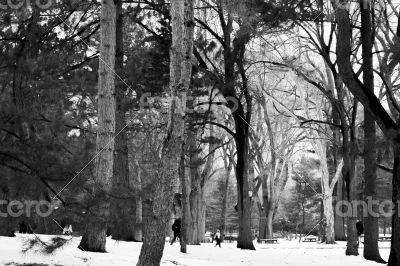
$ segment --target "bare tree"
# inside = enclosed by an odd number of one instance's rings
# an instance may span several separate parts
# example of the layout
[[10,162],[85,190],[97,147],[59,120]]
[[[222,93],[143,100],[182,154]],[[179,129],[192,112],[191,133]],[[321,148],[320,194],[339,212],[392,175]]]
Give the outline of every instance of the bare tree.
[[[365,108],[370,112],[374,119],[381,129],[386,138],[392,142],[394,146],[393,186],[393,202],[396,206],[395,210],[397,210],[398,204],[400,197],[400,188],[398,180],[399,174],[400,157],[398,140],[398,133],[399,125],[391,118],[372,90],[361,81],[358,78],[355,74],[350,60],[351,50],[351,27],[349,11],[349,1],[345,0],[340,0],[336,6],[336,17],[338,28],[338,37],[341,41],[337,43],[337,61],[340,75],[346,85],[353,95],[358,98]],[[400,230],[400,217],[396,211],[392,218],[392,234],[391,251],[389,259],[389,265],[399,265],[400,261],[400,238],[398,233]],[[358,254],[355,250],[356,243],[348,246],[347,254],[354,255]],[[372,31],[372,27],[366,27],[363,23],[363,31]],[[348,233],[348,238],[354,238],[355,231]],[[393,96],[390,101],[396,106],[397,104]],[[390,88],[387,88],[387,93],[391,94],[392,92]],[[398,60],[394,59],[394,65],[398,65]],[[354,226],[351,222],[348,226]],[[354,190],[351,186],[349,190]]]

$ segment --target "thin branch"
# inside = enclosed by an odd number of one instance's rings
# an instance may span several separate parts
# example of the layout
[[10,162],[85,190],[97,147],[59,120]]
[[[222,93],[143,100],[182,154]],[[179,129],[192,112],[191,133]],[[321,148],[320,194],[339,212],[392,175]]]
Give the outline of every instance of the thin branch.
[[214,125],[223,129],[228,133],[234,137],[236,137],[236,133],[235,133],[230,129],[228,127],[218,123],[211,121],[205,121],[202,123],[195,123],[191,125],[194,126],[201,126],[205,124],[207,124]]

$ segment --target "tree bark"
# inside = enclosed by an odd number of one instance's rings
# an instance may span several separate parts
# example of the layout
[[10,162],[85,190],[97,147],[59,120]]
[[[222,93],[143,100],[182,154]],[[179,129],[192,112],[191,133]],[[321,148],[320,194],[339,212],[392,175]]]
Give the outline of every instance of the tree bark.
[[[262,192],[263,206],[259,226],[260,230],[259,234],[261,239],[273,239],[273,221],[276,198],[275,187],[276,182],[275,181],[277,173],[278,164],[274,133],[272,129],[271,121],[269,117],[268,111],[265,99],[263,97],[262,101],[262,105],[264,112],[264,120],[267,127],[269,142],[271,158],[271,162],[270,163],[271,167],[269,174],[260,174],[262,185]],[[260,163],[262,160],[262,154],[260,154],[259,159]]]
[[201,185],[197,187],[196,191],[191,190],[190,197],[190,230],[191,232],[189,236],[190,245],[200,245],[200,243],[204,241],[205,227],[205,204],[203,187]]
[[400,199],[400,146],[396,145],[393,149],[394,149],[393,182],[393,191],[392,200],[396,207],[395,206],[392,218],[391,242],[391,249],[389,257],[388,266],[399,266],[400,264],[400,219],[398,210],[398,203]]
[[[0,236],[8,237],[13,236],[15,230],[17,225],[17,223],[16,219],[7,214],[7,204],[1,204],[0,207],[0,211],[2,215],[0,218]],[[1,178],[0,189],[0,199],[8,203],[9,203],[11,199],[10,190],[11,190],[10,185],[9,187],[10,182],[9,178],[7,176],[12,174],[6,169],[1,169],[5,175]],[[2,216],[7,215],[6,217]]]
[[335,175],[330,182],[330,178],[327,160],[326,142],[321,139],[316,139],[312,142],[314,143],[314,148],[320,160],[321,168],[320,178],[321,180],[322,200],[324,217],[325,231],[325,238],[327,244],[335,244],[334,216],[333,205],[333,190],[338,180],[342,174],[343,164],[343,160],[340,161],[335,171]]
[[[214,155],[217,144],[209,143],[209,153],[202,172],[200,169],[200,164],[204,162],[199,157],[198,144],[196,140],[196,132],[193,128],[188,131],[187,141],[189,156],[190,180],[188,180],[188,188],[187,186],[189,204],[187,220],[188,230],[190,232],[188,235],[188,245],[200,245],[200,243],[204,241],[205,227],[205,210],[206,208],[204,196],[204,187],[208,180],[212,174],[212,167],[214,163]],[[210,127],[210,136],[213,136],[213,126]]]
[[236,111],[234,115],[235,119],[236,129],[236,134],[237,160],[236,167],[237,181],[238,201],[239,223],[239,235],[237,243],[237,247],[242,249],[246,249],[255,250],[252,237],[251,226],[251,204],[249,195],[248,172],[248,150],[248,140],[249,142],[248,133],[248,125],[245,125],[245,121],[243,119],[244,113],[239,107],[239,111]]
[[187,246],[189,233],[188,232],[190,228],[188,226],[187,220],[189,219],[190,215],[190,210],[188,192],[189,178],[186,174],[185,167],[185,154],[182,150],[179,175],[181,175],[180,176],[182,188],[182,209],[181,230],[180,249],[182,253],[187,253]]
[[188,225],[190,229],[190,233],[188,239],[188,243],[191,245],[200,245],[199,234],[199,216],[201,201],[201,183],[199,171],[199,165],[198,150],[196,142],[196,135],[193,128],[193,130],[189,131],[187,135],[187,139],[189,155],[190,179],[189,193],[188,197],[190,210],[189,211],[189,216],[187,220]]
[[143,208],[141,192],[142,194],[142,171],[140,167],[139,163],[137,160],[135,161],[137,168],[137,174],[135,177],[135,185],[136,189],[135,202],[135,228],[134,226],[135,232],[135,240],[138,241],[143,241],[143,237],[142,230],[143,226],[142,221],[143,217],[142,216],[142,210]]
[[200,186],[198,186],[196,190],[196,191],[191,190],[189,202],[190,200],[190,221],[189,219],[190,229],[191,233],[190,234],[189,241],[190,245],[200,245],[199,232],[200,225],[199,223],[201,202],[200,193]]
[[[345,241],[346,239],[345,228],[344,226],[345,222],[345,218],[340,216],[335,211],[335,218],[334,223],[335,229],[335,240],[340,241]],[[341,201],[344,200],[343,195],[343,179],[342,175],[341,175],[338,180],[336,190],[336,204]]]
[[[346,183],[347,200],[350,204],[354,200],[356,200],[356,178],[355,167],[356,169],[355,155],[352,147],[350,147],[350,144],[344,144],[344,156],[343,161],[344,159],[343,176],[345,177]],[[352,213],[347,219],[347,242],[346,255],[352,255],[359,256],[358,249],[358,239],[356,227],[357,217]]]
[[268,239],[272,239],[273,237],[273,209],[269,209],[266,215],[266,238]]
[[[371,204],[377,200],[377,169],[376,146],[376,130],[375,121],[371,112],[366,108],[364,108],[364,175],[365,187],[364,189],[365,203],[372,199]],[[370,2],[366,1],[360,0],[361,20],[361,28],[362,50],[363,63],[362,67],[363,71],[363,81],[366,87],[373,93],[374,89],[373,55],[373,29],[371,13],[371,7]],[[363,254],[365,259],[383,263],[385,262],[380,256],[378,244],[379,230],[378,217],[374,217],[368,210],[366,218],[364,216],[364,249]],[[371,209],[376,213],[378,213],[378,207],[375,203]]]
[[223,195],[222,203],[221,220],[221,224],[219,228],[220,229],[221,237],[223,237],[225,233],[226,228],[227,214],[227,209],[229,190],[229,185],[230,175],[232,167],[232,163],[226,154],[225,153],[224,159],[225,173],[225,179]]
[[184,141],[186,108],[186,94],[190,84],[192,71],[192,57],[194,25],[193,10],[193,1],[189,0],[176,0],[171,2],[172,32],[172,45],[170,55],[170,94],[173,98],[170,104],[168,127],[161,158],[160,170],[154,186],[153,197],[150,216],[146,218],[144,240],[137,266],[156,266],[160,265],[165,243],[166,228],[168,224],[173,202],[175,184],[179,175],[179,167],[181,159],[182,147]]
[[92,187],[94,196],[91,208],[88,214],[88,221],[79,248],[85,251],[101,252],[105,252],[107,224],[110,217],[110,204],[108,196],[111,191],[113,172],[114,150],[115,122],[115,112],[116,108],[114,71],[115,67],[116,25],[116,8],[113,0],[102,0],[100,43],[99,75],[98,94],[98,127],[96,145],[96,174],[94,183]]
[[128,153],[126,129],[126,120],[124,102],[124,93],[126,89],[125,83],[120,79],[124,77],[124,64],[123,25],[122,0],[115,0],[116,8],[116,65],[115,70],[116,76],[116,117],[115,115],[116,123],[115,152],[114,157],[113,198],[111,208],[111,216],[113,220],[111,232],[113,239],[124,241],[139,241],[142,239],[135,239],[135,226],[134,222],[135,216],[135,202],[130,199],[122,199],[117,197],[121,195],[126,198],[130,196],[131,187],[129,183],[129,172]]
[[[321,222],[319,226],[319,236],[321,244],[326,242],[326,227],[324,222]],[[324,221],[325,218],[324,213],[324,202],[321,198],[320,215],[320,220],[323,221]]]
[[323,198],[323,206],[324,212],[323,210],[326,225],[325,228],[325,240],[326,244],[335,244],[335,240],[334,221],[334,215],[333,208],[332,203],[333,205],[332,199],[332,195],[328,196]]
[[200,193],[200,198],[201,198],[199,210],[198,215],[198,230],[197,228],[198,234],[198,239],[199,243],[200,243],[204,242],[205,238],[206,219],[206,203],[204,199],[204,187],[202,187],[202,189]]

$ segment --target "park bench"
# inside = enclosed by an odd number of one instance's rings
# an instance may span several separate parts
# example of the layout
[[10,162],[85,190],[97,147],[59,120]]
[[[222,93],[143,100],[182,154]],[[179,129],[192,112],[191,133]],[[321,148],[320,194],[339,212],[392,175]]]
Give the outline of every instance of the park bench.
[[318,238],[316,237],[304,237],[303,240],[303,242],[317,242],[318,240]]
[[391,236],[379,236],[378,241],[383,241],[381,242],[386,241],[391,241]]
[[261,243],[265,243],[278,244],[278,240],[276,239],[259,239],[260,244]]
[[230,242],[237,241],[238,237],[238,234],[236,233],[228,233],[224,235],[223,240],[227,242]]

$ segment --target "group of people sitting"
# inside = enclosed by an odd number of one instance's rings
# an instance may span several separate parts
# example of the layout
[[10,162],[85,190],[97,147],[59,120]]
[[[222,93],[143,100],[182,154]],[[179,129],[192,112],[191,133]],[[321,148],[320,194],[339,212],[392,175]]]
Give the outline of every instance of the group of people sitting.
[[[171,242],[171,246],[179,237],[179,240],[181,240],[181,219],[176,219],[173,224],[172,227],[172,229],[174,236]],[[214,241],[216,241],[216,243],[215,247],[218,246],[221,248],[221,237],[220,230],[217,230],[214,236]]]

